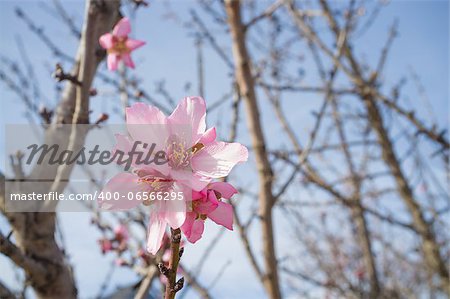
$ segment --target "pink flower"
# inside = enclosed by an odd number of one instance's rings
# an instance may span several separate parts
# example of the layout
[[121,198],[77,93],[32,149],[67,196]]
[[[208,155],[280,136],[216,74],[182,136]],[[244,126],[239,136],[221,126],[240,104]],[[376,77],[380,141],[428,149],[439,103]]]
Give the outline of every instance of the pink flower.
[[[150,218],[148,228],[147,250],[154,255],[161,246],[167,225],[174,229],[180,228],[186,219],[186,204],[190,204],[192,195],[198,196],[209,192],[204,188],[215,178],[226,177],[236,164],[246,161],[248,157],[248,152],[246,147],[238,143],[229,143],[217,141],[215,128],[206,129],[206,108],[205,101],[199,97],[188,97],[183,99],[170,116],[166,116],[157,108],[141,103],[137,103],[126,109],[126,116],[127,128],[129,135],[116,134],[117,143],[113,151],[121,151],[129,154],[132,161],[133,173],[121,173],[112,178],[103,189],[102,193],[120,193],[119,200],[99,201],[101,208],[111,210],[126,210],[137,206],[142,200],[128,200],[128,193],[138,194],[156,192],[174,192],[183,194],[182,200],[160,200],[143,203],[151,206]],[[232,229],[232,221],[228,217],[231,213],[231,206],[220,201],[220,196],[216,199],[218,212],[208,211],[208,217],[227,228]],[[165,157],[165,164],[147,163],[131,153],[139,142],[139,152],[148,152],[150,156],[162,151]],[[224,198],[230,198],[235,190],[231,185],[223,183],[211,183],[209,189],[214,190]],[[152,153],[144,144],[155,146]]]
[[107,50],[107,65],[109,70],[114,71],[117,69],[119,61],[122,59],[126,66],[134,69],[135,66],[131,58],[130,53],[134,50],[144,45],[146,43],[143,41],[135,40],[127,37],[131,31],[131,27],[128,18],[122,18],[115,26],[112,33],[107,33],[101,36],[99,42],[102,47]]
[[[148,230],[147,250],[152,254],[156,254],[160,247],[166,230],[166,226],[169,225],[173,228],[179,228],[185,220],[186,204],[184,200],[145,200],[137,200],[138,193],[142,197],[144,193],[148,195],[154,192],[180,192],[187,193],[183,191],[185,187],[155,171],[151,172],[143,170],[138,170],[133,173],[121,173],[113,177],[103,188],[102,193],[107,194],[113,194],[117,192],[120,195],[118,200],[99,200],[99,204],[102,209],[119,211],[120,210],[127,210],[135,207],[141,203],[145,205],[151,205],[150,217],[149,221]],[[130,192],[136,196],[134,199],[130,200],[128,198]]]
[[192,201],[192,210],[186,213],[186,219],[181,228],[183,232],[186,236],[189,242],[194,243],[201,238],[204,230],[204,221],[208,218],[215,222],[217,224],[225,227],[230,230],[233,230],[233,210],[231,205],[223,201],[223,199],[229,199],[238,192],[232,185],[224,182],[211,183],[207,188],[199,192],[193,192]]
[[155,152],[161,150],[165,152],[168,163],[161,165],[152,164],[148,165],[133,165],[138,168],[156,170],[167,176],[188,186],[197,191],[204,189],[213,178],[222,178],[227,176],[236,164],[246,161],[248,157],[248,151],[246,147],[238,143],[231,143],[216,141],[216,132],[215,128],[206,129],[206,103],[201,97],[185,97],[175,109],[171,115],[167,117],[157,108],[141,103],[137,103],[126,109],[127,128],[130,136],[116,134],[117,144],[115,149],[125,152],[130,152],[135,141],[140,141],[149,144],[156,144]]

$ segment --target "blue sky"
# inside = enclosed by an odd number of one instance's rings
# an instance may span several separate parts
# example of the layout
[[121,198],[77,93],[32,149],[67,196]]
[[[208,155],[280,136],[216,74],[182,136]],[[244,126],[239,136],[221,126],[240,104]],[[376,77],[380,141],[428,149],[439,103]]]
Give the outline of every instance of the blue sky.
[[[387,30],[395,18],[399,18],[399,36],[390,55],[384,81],[389,85],[393,85],[412,68],[419,76],[430,100],[435,120],[442,126],[447,126],[449,113],[449,1],[394,1],[383,9],[373,28],[362,38],[358,39],[356,45],[358,55],[374,65],[387,37]],[[180,22],[167,19],[163,1],[154,1],[149,9],[139,9],[133,33],[134,37],[147,41],[147,45],[132,54],[137,65],[136,73],[142,80],[141,86],[151,93],[154,89],[154,82],[166,78],[166,88],[176,100],[185,96],[184,86],[188,80],[194,84],[190,94],[196,94],[196,70],[195,51],[192,38]],[[51,73],[56,62],[47,48],[14,14],[14,7],[19,6],[38,24],[42,25],[45,31],[68,55],[74,55],[78,41],[71,36],[69,30],[50,14],[43,2],[31,1],[2,1],[0,3],[0,55],[20,61],[17,39],[21,38],[25,50],[33,63],[43,97],[42,103],[52,106],[55,102],[55,86]],[[89,225],[89,215],[84,213],[63,213],[61,218],[72,260],[74,265],[82,298],[95,295],[112,259],[100,255],[96,242],[99,233]],[[246,260],[236,233],[226,232],[214,252],[213,258],[199,278],[208,286],[222,264],[231,261],[220,282],[211,291],[217,298],[262,297],[261,285],[253,278],[250,265]],[[228,89],[229,73],[224,64],[211,49],[205,47],[206,79],[205,97],[208,103],[216,102]],[[3,158],[0,165],[3,171],[8,160],[4,150],[4,124],[26,123],[25,108],[18,98],[0,83],[0,95],[2,116],[0,120],[0,153]],[[309,94],[299,99],[293,97],[286,100],[285,109],[296,112],[290,116],[299,133],[304,132],[312,125],[311,109],[318,107],[317,95]],[[190,247],[183,258],[191,265],[195,265],[205,248],[218,230],[210,224],[203,242]],[[104,110],[108,110],[119,101],[110,88],[100,88],[101,94],[91,100],[95,113]],[[282,131],[279,127],[270,125],[273,116],[267,104],[262,112],[266,133],[270,140],[279,143],[284,142],[276,137]],[[82,1],[66,1],[64,5],[77,22],[81,24],[84,8]],[[171,5],[185,21],[188,17],[188,9],[197,7],[194,1],[171,1]],[[134,281],[135,277],[130,271],[119,269],[112,277],[114,283],[123,284]],[[224,106],[209,115],[210,124],[225,123],[228,106]],[[11,267],[4,257],[0,257],[0,268],[10,269],[2,272],[1,278],[11,283],[13,278]],[[419,97],[412,83],[406,87],[409,102],[416,103]],[[248,142],[244,126],[240,126],[240,142]],[[420,102],[420,114],[428,118],[425,107]],[[222,43],[229,54],[229,40],[221,39]],[[253,231],[254,242],[258,244],[258,231]],[[121,122],[119,116],[112,116],[111,122]],[[6,230],[6,224],[0,221],[0,229]],[[279,239],[281,245],[287,240]],[[205,18],[206,24],[211,20]]]

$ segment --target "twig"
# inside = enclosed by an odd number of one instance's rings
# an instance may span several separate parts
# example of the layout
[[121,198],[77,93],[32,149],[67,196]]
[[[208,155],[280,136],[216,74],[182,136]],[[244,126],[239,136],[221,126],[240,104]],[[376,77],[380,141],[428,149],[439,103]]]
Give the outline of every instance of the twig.
[[156,266],[154,265],[150,265],[144,278],[141,283],[140,282],[139,288],[135,295],[134,299],[142,299],[147,298],[149,288],[151,287],[153,281],[157,275],[158,274],[158,270]]
[[65,73],[61,65],[62,64],[57,63],[55,69],[55,71],[52,76],[59,82],[65,81],[66,80],[71,82],[76,85],[81,86],[82,86],[82,83],[74,76],[70,74]]
[[194,22],[197,24],[202,34],[210,43],[213,48],[216,52],[222,59],[230,69],[234,68],[233,62],[227,57],[230,56],[226,54],[221,47],[217,44],[216,40],[213,36],[209,31],[206,26],[201,20],[198,16],[194,9],[190,11],[190,12]]
[[174,299],[177,292],[183,288],[184,283],[184,279],[183,277],[176,281],[178,266],[183,251],[180,251],[181,231],[179,228],[175,229],[171,229],[171,244],[170,242],[171,253],[169,263],[169,268],[165,267],[162,263],[158,265],[161,273],[167,278],[167,281],[165,289],[165,299]]
[[246,24],[244,25],[245,29],[246,30],[247,30],[252,26],[261,20],[266,18],[272,16],[275,12],[283,3],[283,1],[281,0],[277,0],[277,1],[273,3],[261,14],[257,16],[252,19]]

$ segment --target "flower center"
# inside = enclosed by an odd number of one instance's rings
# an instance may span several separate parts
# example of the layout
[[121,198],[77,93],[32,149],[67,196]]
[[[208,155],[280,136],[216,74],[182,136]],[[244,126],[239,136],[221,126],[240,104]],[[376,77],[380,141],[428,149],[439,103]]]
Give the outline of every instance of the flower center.
[[127,38],[125,37],[120,38],[114,37],[113,36],[114,40],[112,48],[108,49],[108,53],[117,54],[122,55],[130,52],[130,49],[126,46],[126,42]]
[[166,152],[169,166],[174,169],[180,169],[189,166],[190,162],[190,154],[187,148],[186,142],[182,140],[176,135],[171,135],[168,140],[166,144]]
[[183,169],[189,167],[191,157],[200,151],[205,146],[200,142],[189,148],[187,142],[176,134],[171,134],[166,143],[165,152],[166,150],[166,156],[168,160],[168,164],[171,168],[176,170]]
[[149,184],[153,191],[165,191],[169,190],[173,183],[173,181],[169,179],[150,177],[143,177],[145,178],[140,178],[139,181],[141,183]]

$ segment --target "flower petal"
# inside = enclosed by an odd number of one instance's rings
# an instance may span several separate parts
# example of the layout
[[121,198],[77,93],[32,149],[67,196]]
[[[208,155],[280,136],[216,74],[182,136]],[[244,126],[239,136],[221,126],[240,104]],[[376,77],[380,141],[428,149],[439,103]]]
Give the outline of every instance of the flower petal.
[[219,202],[219,204],[217,208],[208,215],[208,219],[209,218],[215,222],[216,224],[221,225],[225,227],[230,230],[233,230],[233,209],[231,205],[227,203],[221,202]]
[[194,211],[198,213],[198,214],[202,214],[207,215],[213,211],[218,207],[218,203],[219,203],[214,193],[215,192],[207,192],[207,197],[200,200],[195,201],[195,203],[193,202]]
[[202,135],[202,136],[198,142],[199,143],[204,144],[202,145],[207,145],[215,141],[216,137],[216,129],[217,128],[213,127],[209,129]]
[[191,235],[192,228],[197,214],[194,212],[188,212],[187,211],[185,220],[182,226],[180,227],[183,233],[188,237]]
[[136,40],[128,38],[125,43],[127,48],[131,50],[134,50],[146,44],[144,41]]
[[113,71],[117,70],[118,64],[120,59],[119,55],[111,53],[107,55],[107,66],[109,70]]
[[[182,226],[186,218],[186,203],[184,200],[180,200],[176,199],[177,200],[157,201],[155,204],[159,207],[158,212],[163,219],[168,223],[170,227],[174,229],[178,228]],[[177,191],[172,191],[175,192]]]
[[188,180],[187,185],[191,187],[193,190],[198,191],[202,190],[211,182],[211,178],[200,176],[199,175],[195,173],[191,173],[191,175],[189,181]]
[[[204,189],[209,183],[211,179],[207,177],[200,176],[196,174],[190,170],[177,169],[175,170],[171,169],[170,174],[170,175],[173,179],[190,188],[195,191],[200,191]],[[165,165],[169,165],[167,164],[162,164]]]
[[150,218],[148,228],[147,245],[147,249],[151,254],[156,255],[161,246],[165,232],[166,226],[166,222],[159,218],[155,211],[153,211],[150,216]]
[[189,242],[194,243],[200,239],[201,239],[204,229],[204,221],[199,219],[195,221],[194,220],[193,228],[192,226],[191,234],[189,238],[187,238]]
[[126,119],[128,132],[134,140],[148,143],[149,145],[153,143],[156,145],[154,152],[163,148],[168,137],[166,116],[158,108],[142,103],[136,103],[129,107],[126,108]]
[[117,142],[113,148],[112,152],[114,153],[116,151],[121,151],[125,153],[126,154],[130,152],[132,148],[133,142],[133,140],[127,135],[120,134],[116,133],[115,136]]
[[135,65],[130,55],[131,54],[126,53],[124,54],[122,54],[121,57],[125,65],[133,69],[135,68]]
[[173,112],[168,118],[168,120],[171,124],[178,125],[188,125],[192,127],[192,146],[202,136],[206,129],[206,122],[205,118],[206,114],[206,105],[204,99],[200,97],[186,97],[180,102]]
[[198,200],[203,198],[207,196],[207,189],[202,189],[204,190],[198,191],[193,190],[192,193],[192,200]]
[[246,147],[238,143],[215,142],[202,149],[192,157],[192,168],[198,175],[214,178],[219,178],[227,176],[231,170],[237,163],[246,161],[248,157],[248,151]]
[[166,116],[158,108],[142,103],[136,103],[131,106],[126,108],[126,118],[127,124],[158,124],[165,125],[167,122]]
[[114,43],[113,39],[113,35],[110,33],[105,33],[107,34],[103,34],[99,39],[99,42],[102,47],[102,48],[107,49],[112,48]]
[[[112,178],[108,182],[104,187],[97,199],[100,208],[107,210],[126,210],[136,207],[140,202],[137,200],[128,200],[128,192],[142,192],[144,187],[142,184],[138,184],[139,177],[133,174],[127,173],[121,173]],[[113,198],[116,198],[112,195],[116,193],[120,195],[117,200]],[[108,198],[111,194],[111,199],[108,200]]]
[[218,192],[221,194],[222,198],[229,199],[235,194],[239,193],[238,192],[231,184],[224,182],[214,182],[209,184],[208,188]]
[[181,228],[186,237],[189,242],[194,243],[199,240],[202,236],[204,229],[204,221],[200,219],[196,219],[196,213],[192,212],[189,212],[185,222]]
[[131,31],[131,26],[128,18],[124,17],[126,18],[122,18],[115,26],[113,30],[113,35],[117,36],[118,37],[126,37]]

